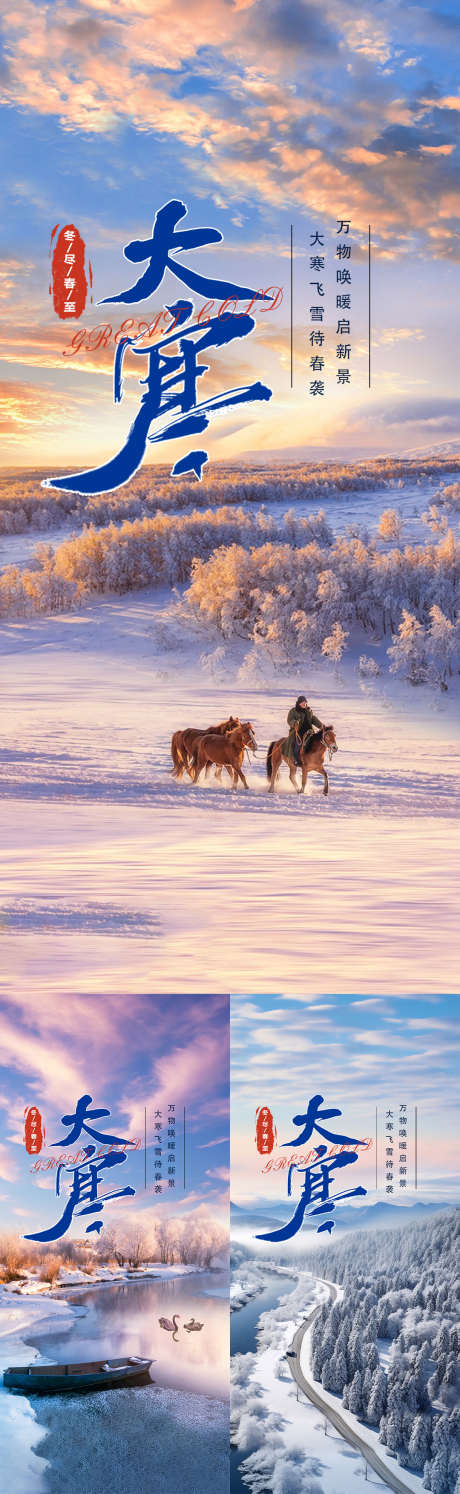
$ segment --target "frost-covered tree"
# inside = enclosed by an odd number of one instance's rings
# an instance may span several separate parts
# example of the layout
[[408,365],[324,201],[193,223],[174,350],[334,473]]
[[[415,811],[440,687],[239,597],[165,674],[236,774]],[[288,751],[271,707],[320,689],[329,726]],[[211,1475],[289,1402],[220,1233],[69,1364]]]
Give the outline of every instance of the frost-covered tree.
[[378,535],[385,540],[399,542],[401,538],[403,527],[403,522],[401,517],[394,508],[390,508],[383,511],[381,515],[378,527]]
[[422,624],[414,614],[403,608],[402,619],[393,645],[387,650],[390,661],[390,672],[403,675],[413,686],[425,681],[427,670],[426,632]]
[[422,1472],[430,1451],[431,1439],[431,1420],[427,1415],[419,1414],[414,1421],[408,1445],[408,1458],[411,1466],[418,1472]]
[[460,641],[460,630],[443,612],[438,605],[433,605],[430,609],[430,622],[426,642],[427,670],[427,677],[432,684],[444,690],[448,690],[448,680],[459,663]]
[[375,1371],[372,1380],[369,1398],[367,1408],[367,1419],[371,1425],[379,1426],[386,1409],[386,1398],[387,1388],[386,1375],[382,1367],[379,1366]]
[[350,1411],[358,1417],[362,1417],[363,1411],[362,1378],[360,1370],[356,1370],[349,1391],[349,1400],[348,1402]]
[[349,635],[340,622],[336,621],[331,632],[327,637],[323,639],[321,650],[322,654],[336,664],[340,662],[344,651],[347,639]]

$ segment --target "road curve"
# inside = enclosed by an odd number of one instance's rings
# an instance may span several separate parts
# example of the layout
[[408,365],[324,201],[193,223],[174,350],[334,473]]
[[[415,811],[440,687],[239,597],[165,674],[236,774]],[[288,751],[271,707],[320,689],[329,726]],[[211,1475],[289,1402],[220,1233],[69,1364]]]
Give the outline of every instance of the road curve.
[[[301,1368],[300,1361],[301,1346],[305,1333],[320,1310],[322,1304],[318,1304],[295,1332],[290,1349],[296,1356],[286,1358],[294,1380],[308,1398],[322,1413],[348,1443],[358,1449],[368,1464],[396,1494],[413,1494],[413,1488],[385,1464],[373,1447],[350,1426],[339,1410],[330,1406],[322,1397],[318,1382],[307,1381]],[[328,1287],[332,1300],[336,1299],[338,1295],[337,1287],[327,1281],[322,1283]]]

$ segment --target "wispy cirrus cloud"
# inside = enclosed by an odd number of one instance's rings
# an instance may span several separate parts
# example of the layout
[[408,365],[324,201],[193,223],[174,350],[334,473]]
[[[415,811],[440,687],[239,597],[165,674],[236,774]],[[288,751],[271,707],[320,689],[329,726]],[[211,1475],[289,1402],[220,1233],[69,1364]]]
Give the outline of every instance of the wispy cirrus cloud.
[[[88,0],[84,11],[72,0],[61,0],[55,7],[20,0],[5,16],[8,76],[3,85],[5,100],[14,107],[58,119],[63,132],[114,137],[126,126],[180,144],[193,177],[239,201],[292,205],[332,218],[343,203],[358,229],[365,229],[370,218],[377,232],[388,237],[411,225],[424,238],[440,217],[452,223],[460,213],[455,171],[450,161],[457,141],[450,120],[458,113],[459,97],[441,89],[416,90],[415,77],[425,64],[425,54],[407,57],[404,28],[396,13],[370,3],[359,17],[351,3],[321,6],[301,0],[258,0],[241,6],[217,0],[211,9],[205,0],[173,6],[172,0],[163,0],[156,8],[154,29],[146,0],[117,0],[108,13],[102,0]],[[411,95],[394,83],[410,68]],[[443,135],[435,137],[433,111],[443,119]]]

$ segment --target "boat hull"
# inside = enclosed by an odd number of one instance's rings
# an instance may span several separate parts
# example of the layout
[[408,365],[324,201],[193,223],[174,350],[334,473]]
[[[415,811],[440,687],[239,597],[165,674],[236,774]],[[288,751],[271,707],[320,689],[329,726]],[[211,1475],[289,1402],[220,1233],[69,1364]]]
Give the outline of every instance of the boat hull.
[[17,1390],[27,1394],[48,1394],[89,1391],[110,1388],[150,1380],[150,1364],[146,1364],[120,1369],[82,1373],[55,1373],[41,1374],[36,1371],[31,1373],[26,1370],[12,1369],[5,1370],[3,1378],[4,1384],[7,1388]]

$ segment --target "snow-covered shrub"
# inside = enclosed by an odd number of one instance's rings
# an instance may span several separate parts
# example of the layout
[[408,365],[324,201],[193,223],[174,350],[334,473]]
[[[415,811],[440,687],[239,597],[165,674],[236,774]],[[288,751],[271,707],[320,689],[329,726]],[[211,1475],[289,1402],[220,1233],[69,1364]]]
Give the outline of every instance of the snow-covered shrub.
[[378,677],[381,673],[381,667],[376,659],[370,656],[364,654],[359,657],[359,672],[362,677],[371,679]]

